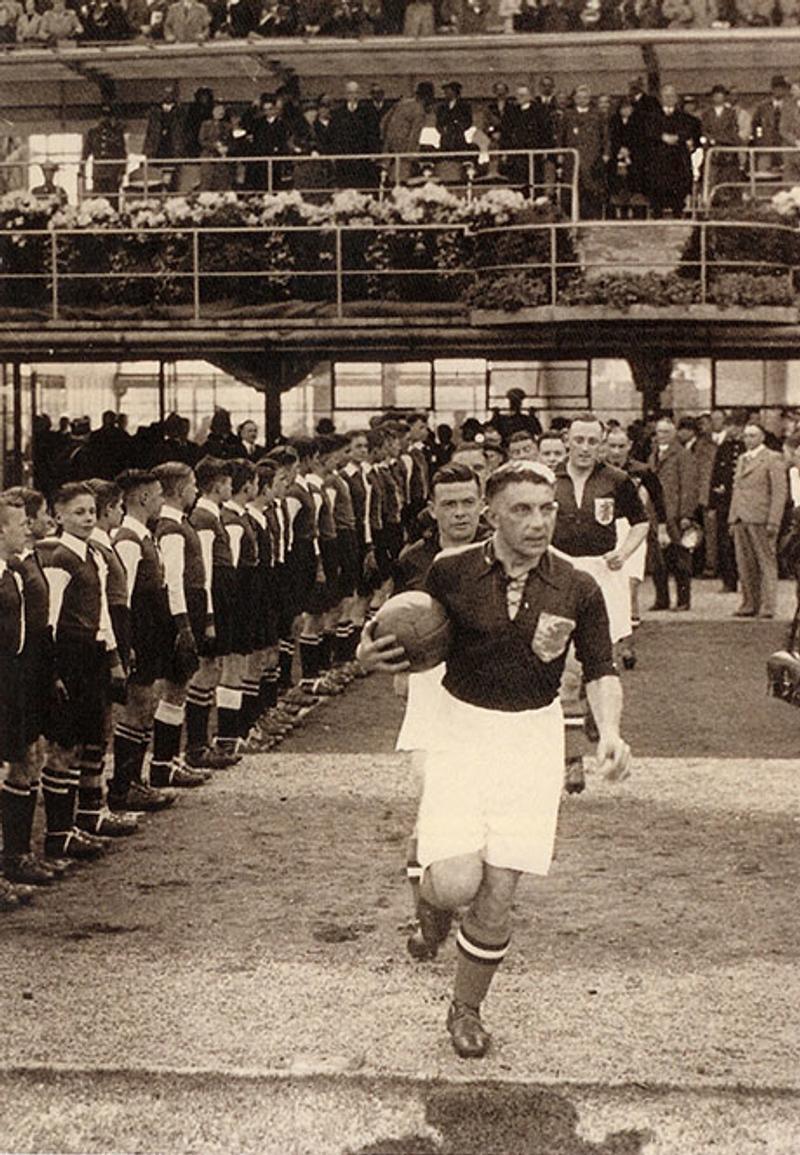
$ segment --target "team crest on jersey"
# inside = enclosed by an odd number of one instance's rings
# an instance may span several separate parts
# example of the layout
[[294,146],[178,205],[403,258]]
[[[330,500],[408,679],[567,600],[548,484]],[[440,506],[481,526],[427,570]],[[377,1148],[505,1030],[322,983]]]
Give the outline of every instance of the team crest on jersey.
[[595,519],[598,524],[605,526],[611,525],[615,517],[615,505],[613,496],[605,498],[596,498],[594,503],[595,509]]
[[535,655],[543,662],[550,662],[561,656],[565,651],[573,632],[575,625],[574,620],[550,613],[542,612],[539,617],[531,645]]

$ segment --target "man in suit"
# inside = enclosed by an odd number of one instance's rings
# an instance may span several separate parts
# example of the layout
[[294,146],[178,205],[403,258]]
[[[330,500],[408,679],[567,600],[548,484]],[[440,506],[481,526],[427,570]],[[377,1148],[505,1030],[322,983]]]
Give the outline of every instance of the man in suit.
[[764,446],[765,431],[757,421],[749,420],[743,431],[744,451],[737,461],[728,520],[732,530],[741,585],[742,601],[734,616],[774,618],[778,579],[776,542],[786,503],[788,484],[785,464],[782,455]]
[[[709,414],[702,418],[684,417],[678,422],[677,435],[680,442],[693,456],[697,472],[698,506],[695,512],[695,520],[706,530],[706,513],[709,502],[710,484],[717,447],[711,438],[708,428],[703,430],[704,419],[707,426]],[[693,557],[693,576],[700,576],[704,569],[705,553],[702,543]]]
[[[701,126],[706,149],[739,146],[742,142],[740,138],[737,117],[729,101],[729,93],[725,86],[718,84],[712,88],[711,97],[712,105],[702,116]],[[710,187],[712,191],[716,186],[736,184],[741,180],[738,153],[722,152],[713,155],[706,161],[712,165],[711,172]],[[718,203],[730,203],[736,196],[735,190],[727,187],[719,192],[715,198]]]
[[[606,194],[605,166],[607,159],[607,142],[603,118],[591,104],[591,93],[588,85],[582,84],[576,88],[574,108],[566,110],[560,123],[558,144],[561,149],[577,149],[579,159],[578,182],[579,214],[582,219],[600,218]],[[564,158],[565,181],[571,180],[573,165],[572,156],[567,154]]]
[[[751,144],[755,147],[763,148],[772,147],[779,148],[783,146],[783,140],[781,134],[781,119],[784,105],[789,95],[789,86],[787,81],[781,74],[772,77],[770,96],[758,105],[753,115]],[[782,167],[782,158],[780,153],[756,155],[755,162],[757,171],[766,173],[773,172],[781,173]]]
[[723,592],[736,592],[738,573],[733,540],[728,522],[736,467],[739,456],[744,452],[742,433],[747,416],[746,412],[736,410],[725,420],[724,437],[718,443],[710,483],[709,508],[713,513],[717,532],[717,568],[723,583]]
[[692,193],[694,178],[692,166],[692,153],[699,145],[701,134],[700,121],[680,108],[677,90],[671,85],[664,85],[661,94],[661,104],[653,122],[656,137],[651,159],[652,169],[650,184],[652,203],[656,216],[663,216],[666,210],[679,219],[683,214],[687,199]]
[[661,417],[655,426],[655,444],[649,464],[661,484],[664,503],[664,522],[659,524],[659,541],[664,549],[654,551],[654,571],[653,578],[656,590],[656,600],[652,610],[670,609],[668,577],[670,573],[674,576],[677,590],[677,611],[690,610],[692,565],[691,551],[681,544],[682,534],[691,525],[698,503],[697,469],[692,454],[681,445],[673,421],[668,417]]
[[[260,109],[252,122],[250,150],[249,155],[255,157],[286,156],[289,151],[289,140],[287,126],[282,116],[275,96],[270,93],[263,93],[260,98]],[[245,187],[249,190],[266,190],[268,186],[268,167],[266,163],[251,162],[245,165]],[[272,167],[272,189],[277,190],[287,187],[291,181],[291,166],[286,162],[275,162]]]
[[[552,122],[547,110],[542,104],[533,100],[530,88],[526,85],[519,85],[516,91],[516,113],[511,121],[510,148],[518,150],[538,150],[552,148],[555,143],[552,130]],[[530,190],[531,170],[528,156],[513,156],[508,163],[508,176],[513,184],[521,186],[526,195]],[[544,158],[540,156],[535,158],[532,172],[535,195],[544,195]]]
[[208,7],[199,0],[176,0],[167,10],[164,25],[164,39],[168,42],[185,42],[202,41],[208,39],[211,16]]
[[[359,97],[359,85],[357,81],[348,81],[345,85],[345,100],[333,109],[331,116],[330,142],[333,154],[345,156],[369,154],[374,144],[373,123]],[[347,159],[336,163],[336,185],[340,187],[365,189],[375,185],[377,170],[369,161]]]

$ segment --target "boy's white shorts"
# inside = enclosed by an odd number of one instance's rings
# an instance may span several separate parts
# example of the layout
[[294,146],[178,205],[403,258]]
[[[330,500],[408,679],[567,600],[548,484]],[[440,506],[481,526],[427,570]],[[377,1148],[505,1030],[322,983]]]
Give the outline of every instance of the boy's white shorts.
[[425,750],[436,731],[440,700],[443,693],[441,684],[445,671],[445,664],[441,663],[432,669],[417,673],[411,673],[408,678],[408,693],[404,717],[395,747],[396,751]]
[[424,866],[448,858],[478,852],[488,864],[540,875],[547,874],[552,857],[564,774],[564,723],[559,699],[540,709],[518,712],[490,710],[464,703],[442,689],[439,696],[435,730],[426,749],[424,784],[417,825],[419,863]]

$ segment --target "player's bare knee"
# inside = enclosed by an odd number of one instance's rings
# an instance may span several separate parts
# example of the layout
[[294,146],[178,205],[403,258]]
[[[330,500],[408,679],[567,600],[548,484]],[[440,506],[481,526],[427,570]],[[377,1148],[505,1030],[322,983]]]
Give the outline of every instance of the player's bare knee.
[[431,893],[434,903],[446,909],[453,909],[471,904],[480,888],[483,876],[483,862],[479,854],[469,854],[433,863],[426,869],[427,887]]

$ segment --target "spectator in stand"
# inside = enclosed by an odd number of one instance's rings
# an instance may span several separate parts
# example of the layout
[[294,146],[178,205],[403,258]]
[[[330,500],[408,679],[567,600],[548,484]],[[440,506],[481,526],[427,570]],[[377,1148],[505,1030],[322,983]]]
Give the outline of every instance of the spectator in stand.
[[[347,81],[345,85],[345,99],[333,109],[331,116],[330,144],[333,154],[339,156],[357,156],[369,153],[374,140],[372,119],[359,97],[360,87],[357,81]],[[335,177],[337,186],[367,190],[377,184],[377,170],[371,162],[357,159],[345,159],[335,163]]]
[[656,424],[656,444],[649,462],[650,467],[657,477],[663,492],[665,521],[659,525],[659,543],[664,551],[654,550],[654,581],[656,592],[655,610],[670,609],[669,578],[670,573],[675,577],[677,596],[676,610],[683,611],[690,609],[692,566],[691,551],[683,544],[682,536],[692,523],[698,503],[697,473],[693,456],[681,444],[677,436],[675,425],[669,417],[662,417]]
[[432,0],[408,0],[405,7],[402,30],[405,37],[412,37],[433,36],[435,32],[434,6]]
[[190,424],[188,420],[177,413],[173,412],[168,414],[163,423],[162,430],[163,438],[155,448],[152,462],[154,466],[169,461],[176,461],[194,467],[200,458],[200,449],[195,443],[189,440]]
[[227,410],[218,407],[211,418],[208,436],[201,447],[202,455],[226,459],[232,459],[240,456],[242,447],[240,441],[233,433],[230,414]]
[[[258,111],[251,120],[250,135],[250,157],[286,157],[290,151],[289,138],[286,123],[281,115],[275,94],[263,93],[260,98]],[[250,190],[267,190],[269,183],[269,173],[267,164],[260,162],[251,162],[245,165],[245,187]],[[276,191],[289,186],[291,182],[291,165],[287,162],[272,164],[272,190]]]
[[43,40],[53,43],[61,41],[78,39],[84,30],[76,13],[66,7],[65,0],[52,0],[52,7],[43,13],[40,31]]
[[168,42],[188,43],[205,41],[209,35],[211,17],[208,7],[199,0],[177,0],[168,7],[164,23],[164,39]]
[[16,23],[16,36],[19,43],[39,42],[44,40],[41,30],[41,22],[42,18],[36,7],[36,0],[25,0],[24,11]]
[[465,158],[445,155],[451,153],[464,153],[470,148],[465,134],[471,128],[473,121],[471,104],[461,97],[462,87],[458,81],[450,81],[443,85],[445,99],[438,105],[436,113],[436,126],[440,136],[440,147],[442,155],[442,163],[438,170],[440,179],[446,183],[458,183],[463,177]]
[[[780,119],[780,134],[783,145],[792,148],[800,148],[800,86],[793,85],[791,95],[785,100]],[[790,184],[800,183],[800,154],[786,153],[784,157],[784,180]]]
[[699,144],[702,132],[700,122],[682,110],[676,89],[671,85],[666,85],[662,88],[659,112],[655,119],[655,146],[652,152],[651,162],[653,167],[651,199],[655,216],[660,217],[667,213],[677,218],[683,215],[687,200],[691,196],[693,184],[692,154]]
[[[146,128],[143,149],[145,156],[150,160],[174,160],[183,155],[183,131],[182,112],[177,102],[177,90],[174,82],[165,89],[160,104],[151,109]],[[156,182],[162,182],[165,189],[170,190],[176,185],[176,164],[150,166],[149,175]]]
[[201,124],[199,134],[199,142],[201,159],[200,170],[200,188],[205,191],[226,191],[233,187],[235,175],[231,164],[221,163],[221,159],[227,156],[232,143],[232,127],[231,118],[223,103],[216,101],[213,106],[212,115]]
[[694,11],[689,0],[662,0],[661,11],[666,27],[673,29],[678,28],[691,28],[694,23]]
[[255,31],[260,13],[260,5],[254,0],[213,0],[209,4],[210,18],[209,35],[216,38],[245,38]]
[[258,428],[255,421],[248,419],[241,423],[237,428],[237,438],[239,449],[239,456],[244,459],[256,462],[266,453],[265,447],[257,442]]
[[631,178],[637,139],[634,128],[633,115],[633,105],[630,96],[624,96],[609,122],[607,179],[610,209],[615,218],[622,219],[646,215],[647,205]]
[[743,430],[744,451],[736,463],[728,521],[734,538],[737,566],[741,583],[741,604],[733,616],[771,618],[775,616],[778,573],[777,568],[777,539],[787,500],[787,471],[782,455],[764,446],[765,431],[760,423],[749,419]]
[[[421,137],[424,130],[435,127],[435,100],[433,83],[426,81],[417,83],[414,97],[402,98],[386,115],[382,123],[383,152],[390,154],[404,154],[420,152]],[[411,160],[402,160],[399,165],[398,179],[403,183],[411,176],[415,166]]]
[[[704,144],[706,148],[739,146],[741,142],[736,114],[729,102],[727,88],[721,84],[715,84],[711,92],[711,107],[702,115],[701,124]],[[741,180],[738,153],[724,152],[709,157],[707,162],[711,167],[710,187],[735,184]],[[737,196],[734,189],[724,188],[714,198],[718,204],[730,203]]]
[[656,173],[654,163],[654,155],[658,134],[658,123],[661,111],[659,103],[654,97],[645,92],[642,79],[634,79],[629,86],[629,94],[632,105],[632,113],[630,129],[632,140],[632,155],[629,179],[633,193],[644,195],[650,204],[654,201]]
[[127,149],[124,130],[111,105],[103,103],[100,121],[86,132],[83,147],[83,161],[92,161],[92,193],[117,198],[125,171],[127,158]]
[[168,4],[168,0],[129,0],[127,11],[128,19],[133,29],[143,37],[161,42],[164,38],[164,22]]
[[[608,158],[608,146],[602,120],[596,109],[591,107],[591,92],[588,85],[582,84],[576,88],[574,107],[566,110],[560,123],[558,144],[561,149],[577,149],[579,160],[578,182],[579,214],[583,219],[593,219],[601,215],[606,194],[605,175]],[[570,154],[564,154],[565,180],[571,180],[572,159]]]
[[741,435],[748,416],[744,411],[737,410],[725,419],[724,436],[718,443],[710,480],[709,510],[714,516],[716,536],[717,569],[723,584],[723,592],[736,592],[738,576],[734,546],[728,522],[737,462],[745,448]]
[[363,103],[364,116],[367,123],[367,133],[369,141],[368,152],[378,155],[381,151],[381,124],[390,107],[385,95],[384,89],[379,84],[371,84],[369,99]]
[[18,42],[17,25],[23,13],[22,5],[16,0],[0,0],[0,44],[12,44]]
[[[540,150],[553,148],[555,144],[552,129],[552,122],[545,105],[533,100],[531,90],[528,85],[519,85],[516,90],[516,106],[509,116],[510,125],[509,148],[516,150]],[[527,155],[509,157],[506,168],[506,175],[511,183],[520,187],[525,194],[542,195],[545,190],[544,182],[545,174],[544,157],[535,157],[532,166]],[[534,181],[531,189],[531,176]]]
[[43,161],[40,165],[44,183],[31,188],[31,195],[40,199],[46,199],[53,198],[57,200],[60,206],[66,205],[68,198],[66,190],[62,187],[55,184],[55,176],[59,168],[58,164],[48,161]]
[[132,36],[133,31],[121,0],[89,0],[79,8],[79,12],[83,27],[83,39],[88,42],[118,42],[127,40]]
[[[789,84],[783,75],[774,75],[771,80],[770,97],[757,105],[752,120],[752,133],[750,143],[756,148],[779,148],[783,146],[783,140],[781,134],[781,123],[782,113],[789,96]],[[760,154],[755,157],[756,172],[781,174],[783,166],[781,153],[772,154]]]
[[525,431],[535,438],[541,434],[542,430],[541,424],[535,414],[531,413],[527,415],[523,413],[522,408],[526,395],[524,389],[517,387],[513,387],[507,391],[506,395],[509,405],[508,413],[497,413],[492,420],[492,424],[499,432],[504,443],[508,444],[512,435],[519,431]]
[[252,35],[266,37],[295,35],[300,31],[297,11],[293,5],[282,0],[263,0],[262,4],[256,5],[256,20]]
[[775,5],[775,0],[736,0],[736,10],[737,18],[736,23],[743,26],[756,27],[769,27],[774,23],[773,16]]
[[[333,155],[332,136],[331,99],[323,94],[319,98],[314,109],[310,110],[309,121],[308,152],[313,157],[324,158]],[[296,187],[309,190],[330,188],[334,184],[333,163],[327,160],[305,161],[297,167],[301,178],[295,182]]]

